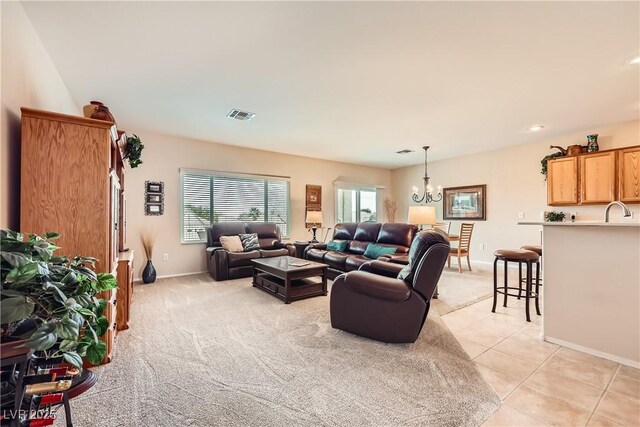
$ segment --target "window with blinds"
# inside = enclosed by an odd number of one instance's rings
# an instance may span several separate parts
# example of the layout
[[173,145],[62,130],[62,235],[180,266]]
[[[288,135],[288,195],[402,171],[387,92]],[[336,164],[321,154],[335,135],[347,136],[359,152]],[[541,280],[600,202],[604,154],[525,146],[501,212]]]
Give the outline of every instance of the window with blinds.
[[247,222],[275,222],[284,238],[289,235],[289,181],[283,179],[220,175],[214,173],[182,171],[181,176],[182,202],[182,243],[206,242],[206,227],[213,223],[238,221]]

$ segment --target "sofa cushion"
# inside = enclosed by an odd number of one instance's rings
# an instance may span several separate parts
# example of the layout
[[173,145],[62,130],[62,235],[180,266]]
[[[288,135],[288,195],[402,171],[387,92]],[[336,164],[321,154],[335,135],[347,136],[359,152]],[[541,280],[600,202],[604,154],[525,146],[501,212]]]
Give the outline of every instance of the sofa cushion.
[[231,252],[243,252],[244,250],[240,237],[236,235],[237,236],[220,236],[220,242],[223,248]]
[[306,253],[306,259],[313,261],[322,263],[324,259],[324,255],[328,252],[322,249],[309,249]]
[[347,241],[332,241],[328,243],[327,244],[327,250],[338,252],[343,252],[345,251],[347,247],[349,242]]
[[280,240],[280,235],[279,230],[274,223],[255,222],[251,222],[246,224],[246,233],[256,233],[259,239],[264,239],[268,238],[278,240]]
[[363,255],[366,250],[366,249],[371,242],[353,241],[352,240],[349,244],[348,248],[348,252],[358,255]]
[[324,257],[323,262],[333,268],[343,271],[345,271],[345,262],[349,256],[345,254],[338,252],[332,251],[328,251]]
[[251,222],[246,224],[246,233],[253,233],[257,234],[260,247],[268,249],[272,247],[275,243],[280,241],[280,232],[275,223]]
[[232,252],[228,253],[227,258],[228,256],[228,267],[252,266],[251,259],[255,259],[260,258],[260,253],[257,251],[251,251],[249,252],[234,253]]
[[217,246],[221,246],[220,241],[220,236],[227,236],[238,235],[246,232],[245,229],[244,223],[240,222],[225,222],[221,223],[216,223],[208,228],[208,240],[207,245],[208,247]]
[[381,223],[358,223],[353,239],[354,240],[370,242],[376,242],[381,227]]
[[417,227],[411,224],[395,223],[383,223],[381,226],[376,243],[394,245],[398,247],[397,253],[407,253],[410,246],[417,231]]
[[389,247],[376,244],[371,243],[373,244],[369,244],[363,255],[365,257],[372,259],[376,259],[383,255],[389,254],[393,254],[397,251],[395,247]]
[[285,248],[280,248],[282,249],[261,249],[257,251],[261,254],[262,259],[263,258],[267,258],[271,257],[284,256],[289,255],[289,251]]
[[357,270],[361,267],[360,266],[367,262],[371,261],[370,259],[365,257],[362,255],[350,255],[345,262],[346,272]]
[[353,240],[356,229],[358,224],[356,223],[340,223],[335,225],[333,240]]
[[247,234],[240,234],[239,237],[242,243],[245,252],[260,249],[260,245],[258,239],[258,235],[255,233],[251,233]]

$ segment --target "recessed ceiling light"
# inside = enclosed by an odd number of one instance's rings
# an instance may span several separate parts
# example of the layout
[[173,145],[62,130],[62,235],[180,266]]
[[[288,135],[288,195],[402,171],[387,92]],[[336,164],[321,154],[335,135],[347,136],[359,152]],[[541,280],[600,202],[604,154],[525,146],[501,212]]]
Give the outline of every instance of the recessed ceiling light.
[[634,57],[626,61],[628,65],[629,64],[640,64],[640,55],[635,57]]
[[414,150],[407,149],[404,149],[399,151],[395,152],[398,154],[407,154],[413,152]]
[[536,132],[541,130],[545,127],[542,125],[534,125],[527,129],[528,132]]

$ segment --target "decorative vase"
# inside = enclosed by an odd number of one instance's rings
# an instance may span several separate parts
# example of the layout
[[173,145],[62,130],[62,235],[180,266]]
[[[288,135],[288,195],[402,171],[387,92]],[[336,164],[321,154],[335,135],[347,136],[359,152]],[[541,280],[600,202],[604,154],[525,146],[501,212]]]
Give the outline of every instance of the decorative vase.
[[594,152],[599,151],[599,146],[597,141],[598,137],[598,134],[587,135],[587,141],[588,143],[587,148],[587,152]]
[[90,104],[83,106],[83,116],[86,118],[91,118],[93,113],[94,113],[99,105],[102,105],[102,103],[97,101],[90,101]]
[[115,119],[109,110],[109,108],[101,103],[99,103],[96,101],[91,101],[91,105],[97,105],[95,111],[91,114],[91,118],[101,120],[113,122],[116,123]]
[[147,284],[155,282],[156,278],[156,271],[153,265],[151,260],[148,260],[146,265],[143,271],[142,278],[144,283]]

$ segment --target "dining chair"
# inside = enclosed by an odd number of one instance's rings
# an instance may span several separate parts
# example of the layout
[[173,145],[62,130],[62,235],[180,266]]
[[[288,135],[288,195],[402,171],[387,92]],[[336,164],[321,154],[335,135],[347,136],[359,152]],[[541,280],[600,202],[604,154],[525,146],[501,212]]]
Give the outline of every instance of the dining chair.
[[451,222],[445,222],[441,223],[437,223],[433,224],[432,228],[434,229],[438,229],[444,232],[448,235],[450,230]]
[[460,273],[462,273],[461,260],[462,257],[466,257],[469,271],[472,271],[469,258],[470,243],[473,229],[475,224],[472,223],[462,223],[460,228],[459,239],[457,247],[451,247],[450,250],[448,260],[448,267],[450,267],[451,256],[457,256],[458,260],[458,268]]

